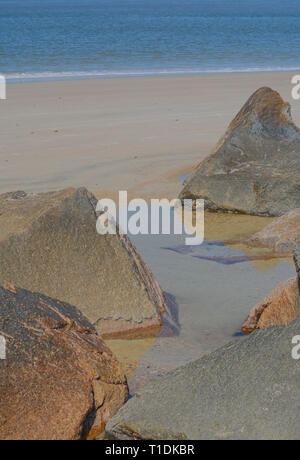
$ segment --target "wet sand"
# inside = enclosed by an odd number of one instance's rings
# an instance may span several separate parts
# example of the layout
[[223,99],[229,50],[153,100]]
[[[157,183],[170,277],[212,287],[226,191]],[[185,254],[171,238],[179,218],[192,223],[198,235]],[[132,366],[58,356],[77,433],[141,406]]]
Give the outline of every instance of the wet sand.
[[141,359],[147,352],[154,342],[156,338],[147,338],[149,339],[129,340],[105,340],[106,343],[112,351],[118,358],[123,368],[124,372],[128,379],[133,376],[138,366]]

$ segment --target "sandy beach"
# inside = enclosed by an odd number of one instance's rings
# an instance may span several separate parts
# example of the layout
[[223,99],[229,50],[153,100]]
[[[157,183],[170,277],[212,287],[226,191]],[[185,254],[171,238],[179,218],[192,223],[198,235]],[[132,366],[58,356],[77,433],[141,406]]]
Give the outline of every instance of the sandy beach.
[[293,116],[296,123],[300,124],[300,105],[291,100],[291,73],[280,73],[230,74],[80,80],[11,84],[7,88],[7,100],[0,103],[0,118],[2,137],[0,152],[0,193],[16,190],[35,191],[55,190],[70,186],[85,186],[100,196],[115,196],[118,190],[128,190],[129,196],[145,198],[175,198],[181,187],[177,179],[188,172],[203,158],[209,154],[233,117],[254,91],[262,86],[269,86],[279,91],[286,100],[292,103]]

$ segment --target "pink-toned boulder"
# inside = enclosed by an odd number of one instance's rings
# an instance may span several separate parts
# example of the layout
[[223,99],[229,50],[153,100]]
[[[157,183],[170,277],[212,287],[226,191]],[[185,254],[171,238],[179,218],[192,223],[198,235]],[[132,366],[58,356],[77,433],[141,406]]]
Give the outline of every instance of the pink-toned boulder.
[[271,223],[253,236],[248,241],[250,245],[270,248],[279,253],[289,253],[296,249],[300,242],[300,209],[298,208],[285,214]]
[[103,430],[107,422],[122,406],[126,402],[128,394],[126,379],[118,362],[110,350],[104,343],[88,320],[75,308],[65,303],[34,293],[11,286],[5,289],[0,286],[0,338],[6,341],[6,359],[0,358],[0,440],[77,440],[92,437]]
[[247,321],[243,324],[242,329],[243,333],[247,335],[251,333],[255,330],[277,325],[286,325],[296,319],[299,313],[299,297],[298,278],[293,278],[273,288],[275,289],[265,298],[252,308],[249,314]]

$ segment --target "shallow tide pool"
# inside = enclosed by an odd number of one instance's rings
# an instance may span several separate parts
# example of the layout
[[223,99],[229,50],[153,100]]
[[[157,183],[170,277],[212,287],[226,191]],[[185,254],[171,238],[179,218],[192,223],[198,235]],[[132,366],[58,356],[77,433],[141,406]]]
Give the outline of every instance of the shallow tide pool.
[[[170,311],[166,314],[164,328],[160,336],[152,341],[135,341],[135,347],[131,341],[127,356],[128,361],[134,349],[136,368],[132,370],[129,382],[131,393],[152,378],[162,375],[169,371],[216,349],[230,341],[241,339],[241,326],[247,317],[250,309],[279,283],[296,275],[291,259],[282,259],[264,249],[249,248],[245,243],[248,236],[266,225],[271,219],[246,216],[205,213],[205,242],[199,246],[186,246],[184,236],[179,235],[137,236],[131,237],[139,252],[154,273],[167,296]],[[116,346],[110,341],[110,345],[117,355],[124,359],[125,342]],[[122,356],[119,354],[122,347]]]

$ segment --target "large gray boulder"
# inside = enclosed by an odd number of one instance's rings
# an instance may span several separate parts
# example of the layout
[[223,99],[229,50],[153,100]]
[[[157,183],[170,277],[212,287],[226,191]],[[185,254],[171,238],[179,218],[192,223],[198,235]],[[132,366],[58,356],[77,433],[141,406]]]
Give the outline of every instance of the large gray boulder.
[[216,440],[245,440],[249,439],[258,440],[265,439],[278,440],[285,439],[289,440],[300,439],[300,360],[293,359],[292,354],[293,345],[291,340],[300,333],[300,319],[287,326],[272,327],[255,332],[249,336],[229,344],[217,351],[173,372],[167,376],[143,388],[111,419],[106,428],[106,436],[115,439],[137,439],[176,440],[180,439],[201,440],[209,439]]
[[185,182],[180,198],[205,198],[206,208],[213,210],[219,210],[266,216],[279,216],[292,209],[300,207],[300,131],[292,121],[290,105],[283,101],[279,93],[264,87],[254,93],[231,123],[228,129],[217,145],[212,155],[201,162],[194,172]]
[[47,295],[73,305],[80,309],[104,337],[135,337],[156,336],[162,327],[162,316],[166,307],[164,294],[148,266],[143,261],[126,235],[99,235],[96,230],[96,198],[85,188],[37,194],[27,194],[23,192],[8,193],[0,196],[0,283],[15,284],[22,288]]

